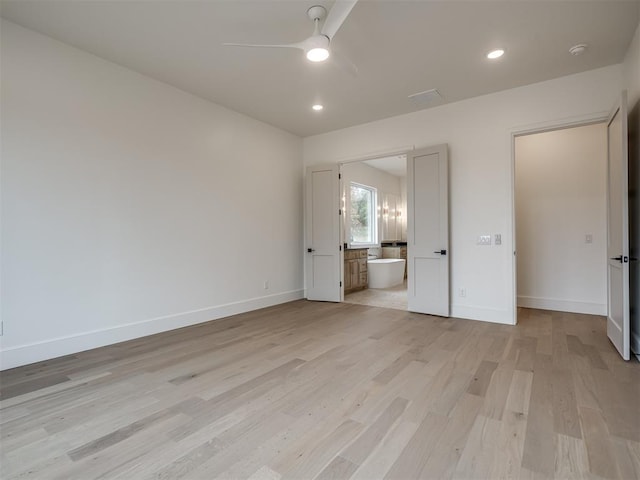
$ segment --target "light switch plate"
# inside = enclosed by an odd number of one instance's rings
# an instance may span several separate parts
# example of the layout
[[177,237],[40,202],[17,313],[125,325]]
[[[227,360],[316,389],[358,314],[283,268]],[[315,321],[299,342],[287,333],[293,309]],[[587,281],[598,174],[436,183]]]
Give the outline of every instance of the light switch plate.
[[501,234],[495,234],[494,240],[494,244],[497,245],[501,245]]
[[586,234],[585,237],[585,243],[588,244],[592,244],[593,242],[593,235],[591,234]]
[[491,245],[491,235],[479,235],[477,239],[477,245]]

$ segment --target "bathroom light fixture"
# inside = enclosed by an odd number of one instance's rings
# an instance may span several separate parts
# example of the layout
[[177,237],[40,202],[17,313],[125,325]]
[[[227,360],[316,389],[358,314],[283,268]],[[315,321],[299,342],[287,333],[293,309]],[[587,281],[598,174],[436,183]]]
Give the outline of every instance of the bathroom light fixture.
[[486,55],[488,59],[496,59],[501,57],[505,52],[503,49],[497,49],[490,52]]
[[313,110],[316,111],[320,111],[324,109],[323,105],[319,104],[314,104],[312,107]]

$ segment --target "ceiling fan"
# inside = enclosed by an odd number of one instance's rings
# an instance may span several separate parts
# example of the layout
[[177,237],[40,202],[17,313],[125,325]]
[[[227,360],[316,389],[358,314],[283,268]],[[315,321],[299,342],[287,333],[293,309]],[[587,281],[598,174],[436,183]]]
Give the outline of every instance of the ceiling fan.
[[[359,0],[336,0],[333,6],[328,13],[324,6],[319,5],[313,6],[307,10],[307,15],[314,23],[314,31],[312,35],[306,39],[300,42],[288,44],[252,44],[224,43],[223,46],[249,47],[270,48],[296,48],[304,51],[308,60],[315,62],[321,62],[329,58],[330,54],[329,47],[332,39],[347,17],[357,2]],[[320,22],[326,17],[321,29]]]

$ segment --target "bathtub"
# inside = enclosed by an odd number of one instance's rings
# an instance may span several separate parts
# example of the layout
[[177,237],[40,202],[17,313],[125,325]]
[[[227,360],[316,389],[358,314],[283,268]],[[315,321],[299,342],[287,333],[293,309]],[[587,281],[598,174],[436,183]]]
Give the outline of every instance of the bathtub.
[[389,288],[403,283],[406,259],[376,259],[374,260],[368,260],[367,264],[368,268],[368,288]]

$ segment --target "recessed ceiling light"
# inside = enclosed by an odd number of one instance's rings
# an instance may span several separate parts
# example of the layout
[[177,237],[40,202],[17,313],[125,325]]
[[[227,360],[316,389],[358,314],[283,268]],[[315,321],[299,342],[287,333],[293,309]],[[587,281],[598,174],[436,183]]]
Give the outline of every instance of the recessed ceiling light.
[[319,111],[323,110],[324,106],[320,104],[316,104],[312,106],[312,109],[315,111]]
[[497,49],[490,52],[486,55],[488,59],[496,59],[501,57],[505,52],[503,49]]

